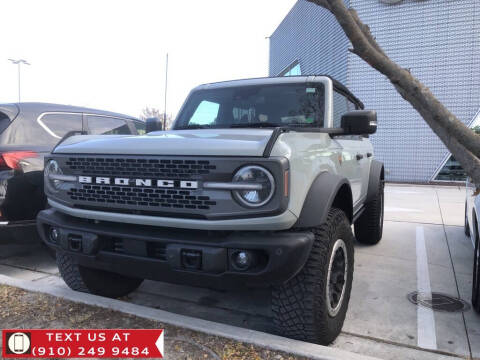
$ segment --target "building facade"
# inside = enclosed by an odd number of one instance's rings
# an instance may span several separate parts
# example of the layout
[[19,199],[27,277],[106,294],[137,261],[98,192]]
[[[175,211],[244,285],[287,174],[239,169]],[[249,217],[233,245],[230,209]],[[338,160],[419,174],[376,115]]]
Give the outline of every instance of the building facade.
[[[346,84],[354,94],[364,102],[366,109],[375,109],[378,113],[378,133],[371,137],[375,147],[376,157],[384,162],[388,181],[418,182],[462,180],[464,175],[462,170],[445,147],[410,104],[403,100],[386,78],[371,68],[359,58],[348,50],[350,44],[334,17],[327,10],[304,0],[299,0],[294,6],[270,38],[270,76],[303,74],[327,74]],[[480,116],[476,116],[480,108],[480,0],[345,0],[347,5],[356,9],[363,22],[369,25],[372,33],[388,55],[403,67],[407,68],[435,94],[461,121],[470,126],[480,125]]]

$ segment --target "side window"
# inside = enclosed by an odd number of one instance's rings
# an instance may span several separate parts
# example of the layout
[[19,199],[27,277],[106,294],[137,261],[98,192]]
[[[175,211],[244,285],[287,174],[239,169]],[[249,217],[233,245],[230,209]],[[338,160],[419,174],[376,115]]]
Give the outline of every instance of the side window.
[[335,91],[334,90],[333,97],[333,127],[338,129],[341,125],[341,116],[349,111],[349,107],[347,103],[349,103],[349,102],[346,97],[339,93]]
[[88,115],[87,119],[89,131],[91,134],[98,135],[124,135],[131,134],[130,128],[128,126],[127,121],[115,118],[100,116],[96,116]]
[[76,114],[62,113],[57,113],[55,114],[47,114],[42,116],[38,121],[38,122],[49,135],[55,138],[60,139],[64,136],[69,132],[74,130],[81,131],[82,129],[82,116],[80,113]]
[[0,112],[0,134],[9,126],[10,122],[10,118],[5,114]]
[[146,132],[146,123],[144,122],[137,121],[133,121],[133,123],[137,131],[138,135],[144,135]]
[[218,114],[220,105],[217,103],[204,100],[198,105],[192,117],[190,118],[189,125],[214,125],[217,119]]
[[349,112],[352,111],[356,110],[357,108],[355,104],[349,100],[347,98],[347,107]]

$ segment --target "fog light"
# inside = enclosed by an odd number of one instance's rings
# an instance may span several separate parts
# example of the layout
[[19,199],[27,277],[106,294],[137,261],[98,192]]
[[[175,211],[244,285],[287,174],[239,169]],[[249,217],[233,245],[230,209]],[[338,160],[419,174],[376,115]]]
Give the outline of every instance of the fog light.
[[60,233],[58,229],[54,227],[52,227],[50,231],[50,240],[55,243],[57,243],[60,236]]
[[239,270],[246,270],[250,268],[252,264],[253,260],[253,257],[251,253],[247,251],[238,251],[234,253],[232,258],[234,266]]

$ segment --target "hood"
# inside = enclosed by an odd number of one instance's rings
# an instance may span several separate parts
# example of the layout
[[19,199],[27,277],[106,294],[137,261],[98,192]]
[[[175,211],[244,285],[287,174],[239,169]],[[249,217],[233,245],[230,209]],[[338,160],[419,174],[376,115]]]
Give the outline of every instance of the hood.
[[202,129],[198,130],[181,130],[150,133],[142,136],[104,135],[72,136],[55,148],[54,153],[73,154],[114,154],[137,155],[177,155],[200,156],[262,156],[273,131],[269,129]]

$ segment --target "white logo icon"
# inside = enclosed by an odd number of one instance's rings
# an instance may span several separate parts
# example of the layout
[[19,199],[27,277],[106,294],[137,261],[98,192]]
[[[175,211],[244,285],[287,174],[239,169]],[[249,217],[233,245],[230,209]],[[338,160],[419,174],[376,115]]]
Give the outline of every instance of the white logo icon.
[[11,335],[8,341],[8,347],[11,352],[18,355],[26,353],[29,350],[30,346],[30,340],[28,336],[24,333],[19,332]]

